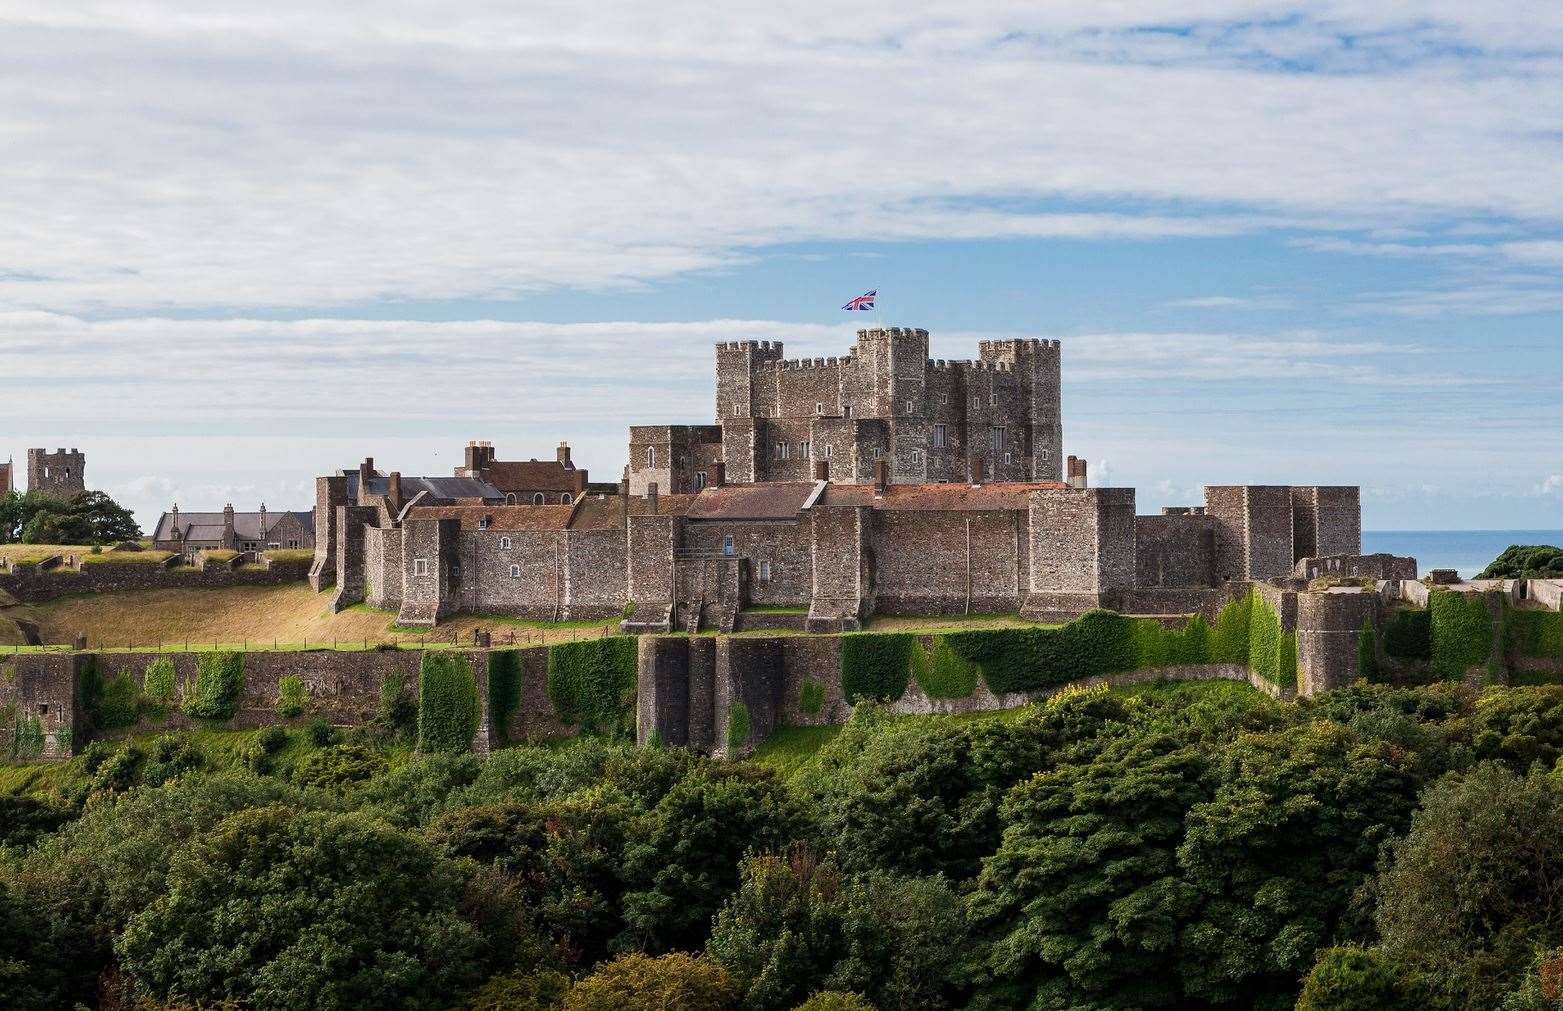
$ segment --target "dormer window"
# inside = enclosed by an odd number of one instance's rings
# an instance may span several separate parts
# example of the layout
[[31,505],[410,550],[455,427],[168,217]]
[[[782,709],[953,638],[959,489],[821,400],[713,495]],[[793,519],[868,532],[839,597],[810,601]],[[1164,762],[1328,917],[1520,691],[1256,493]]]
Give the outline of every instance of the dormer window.
[[480,530],[485,530],[489,528],[491,520],[490,516],[484,516],[480,518],[479,525]]
[[500,539],[500,546],[502,550],[509,550],[512,546],[512,541],[510,537],[506,536]]
[[545,497],[543,493],[539,492],[534,494],[533,499],[533,504],[538,506],[545,505]]

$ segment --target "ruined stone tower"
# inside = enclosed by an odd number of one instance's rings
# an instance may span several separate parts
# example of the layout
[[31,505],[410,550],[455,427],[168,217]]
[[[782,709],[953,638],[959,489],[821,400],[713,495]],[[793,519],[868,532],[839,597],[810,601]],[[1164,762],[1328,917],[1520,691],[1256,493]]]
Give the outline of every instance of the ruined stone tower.
[[62,448],[51,453],[42,448],[28,449],[28,491],[56,498],[67,499],[85,491],[84,473],[85,465],[85,454],[74,448],[68,451]]

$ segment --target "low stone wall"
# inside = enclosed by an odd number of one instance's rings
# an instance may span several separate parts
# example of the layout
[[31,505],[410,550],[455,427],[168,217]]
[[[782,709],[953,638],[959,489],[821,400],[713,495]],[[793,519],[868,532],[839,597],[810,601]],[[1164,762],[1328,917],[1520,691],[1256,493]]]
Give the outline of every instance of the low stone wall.
[[87,564],[78,569],[59,567],[43,569],[35,565],[19,565],[9,572],[0,573],[0,587],[22,602],[41,602],[73,594],[179,588],[208,589],[231,586],[278,585],[305,580],[309,572],[309,561],[282,561],[235,569],[218,566],[199,568],[184,566],[169,568],[159,565],[137,564]]
[[1527,581],[1526,594],[1532,600],[1555,611],[1563,610],[1563,579],[1533,579]]

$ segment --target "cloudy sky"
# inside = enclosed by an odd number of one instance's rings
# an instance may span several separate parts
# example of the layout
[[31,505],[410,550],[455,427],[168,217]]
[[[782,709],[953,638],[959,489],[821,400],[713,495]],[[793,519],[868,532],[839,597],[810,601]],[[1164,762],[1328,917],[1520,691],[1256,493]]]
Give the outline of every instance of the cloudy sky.
[[882,322],[929,327],[938,357],[971,357],[981,336],[1050,336],[1064,339],[1066,450],[1091,459],[1096,481],[1137,487],[1141,511],[1196,499],[1204,482],[1361,483],[1368,528],[1563,528],[1563,6],[1555,2],[1187,0],[1175,6],[1130,0],[992,2],[732,3],[302,3],[0,0],[0,459],[36,444],[87,450],[89,481],[132,503],[146,524],[173,499],[186,508],[308,507],[312,477],[369,455],[404,472],[448,473],[469,437],[492,439],[505,457],[549,456],[560,438],[601,478],[622,468],[627,424],[710,420],[713,340],[783,338],[791,355],[840,354],[862,321],[837,307],[869,287],[883,292]]

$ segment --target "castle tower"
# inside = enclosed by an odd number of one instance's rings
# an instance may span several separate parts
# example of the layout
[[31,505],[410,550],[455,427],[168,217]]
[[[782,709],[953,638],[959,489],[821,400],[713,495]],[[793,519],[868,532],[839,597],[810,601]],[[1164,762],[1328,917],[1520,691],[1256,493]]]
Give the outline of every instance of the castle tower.
[[1062,475],[1061,390],[1061,353],[1059,340],[1032,339],[983,340],[979,346],[980,360],[991,365],[1009,368],[1012,378],[1014,415],[1008,423],[1023,430],[1025,444],[1010,447],[1017,460],[1024,458],[1025,477],[1038,481],[1058,481]]
[[733,418],[751,418],[763,415],[765,405],[755,403],[755,373],[769,363],[780,361],[783,356],[783,342],[744,340],[733,342],[725,342],[716,344],[716,422],[720,424]]
[[62,448],[50,453],[42,448],[28,449],[28,492],[43,494],[52,498],[69,499],[86,490],[84,481],[85,455],[73,447],[68,451]]

